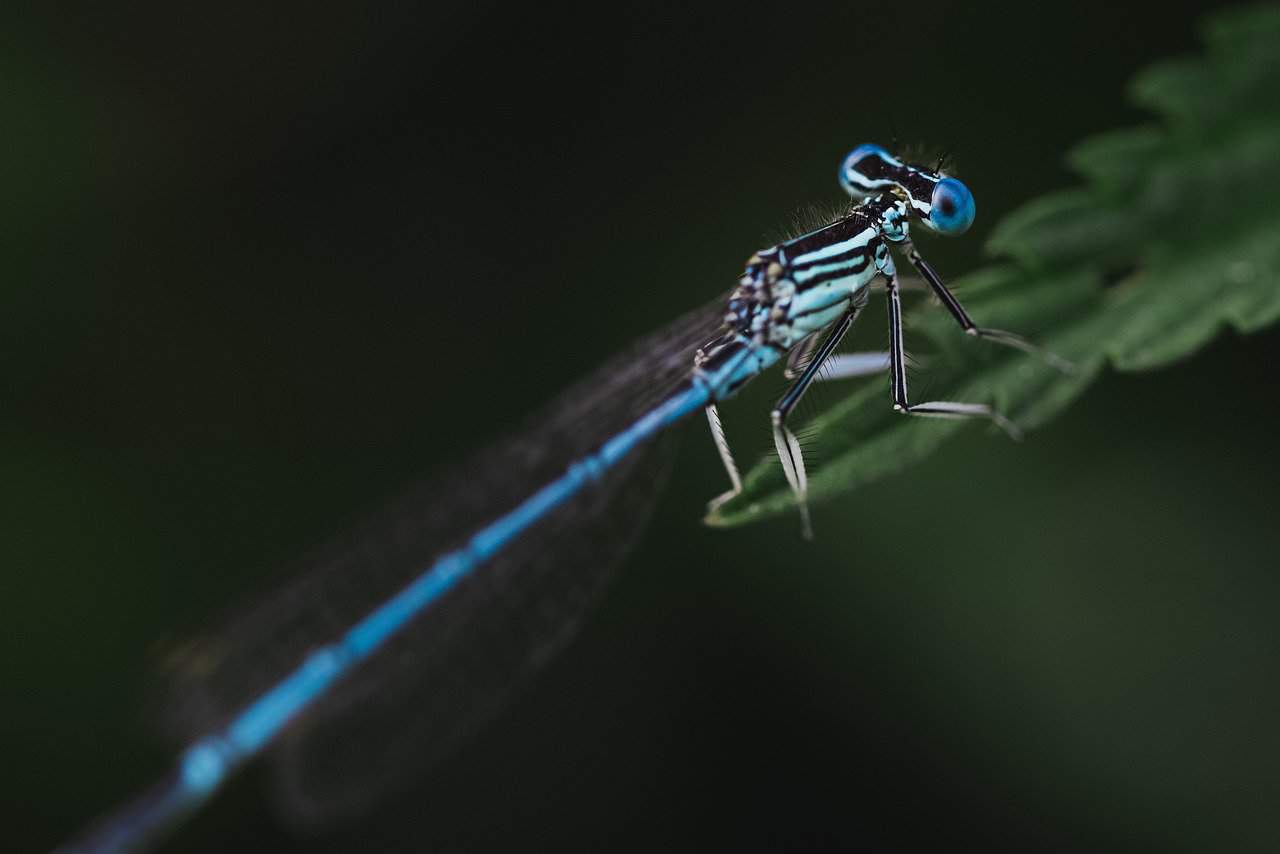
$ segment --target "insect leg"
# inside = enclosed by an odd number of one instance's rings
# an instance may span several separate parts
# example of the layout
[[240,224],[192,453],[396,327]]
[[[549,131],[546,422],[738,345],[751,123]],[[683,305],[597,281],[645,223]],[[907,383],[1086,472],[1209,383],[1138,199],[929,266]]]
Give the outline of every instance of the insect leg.
[[938,274],[923,258],[911,242],[907,241],[903,246],[910,263],[928,283],[930,287],[959,325],[969,335],[985,339],[1037,355],[1051,366],[1065,373],[1069,373],[1075,368],[1070,362],[1018,335],[1004,330],[980,327],[973,321],[961,304],[944,284]]
[[886,351],[869,351],[834,355],[827,359],[820,375],[815,379],[820,382],[858,377],[882,372],[890,367],[890,354]]
[[890,339],[890,365],[892,380],[893,408],[905,414],[946,418],[984,417],[990,419],[1014,439],[1021,439],[1021,432],[1016,425],[988,405],[946,401],[933,401],[912,405],[908,398],[902,323],[902,311],[896,276],[891,274],[885,276],[889,311]]
[[726,438],[724,430],[715,403],[707,406],[705,410],[713,438],[731,484],[731,489],[709,501],[707,507],[707,513],[712,513],[722,504],[739,494],[743,488],[741,479]]
[[812,539],[812,530],[807,505],[807,478],[801,449],[798,440],[785,424],[788,415],[817,376],[822,365],[835,349],[852,324],[856,310],[851,310],[841,317],[834,325],[827,338],[815,352],[799,378],[780,400],[771,415],[775,444],[786,477],[795,495],[800,510],[803,536],[807,539]]
[[[745,366],[753,375],[763,367],[758,357],[753,361],[754,347],[737,342],[737,336],[730,331],[696,351],[694,359],[694,371],[700,373],[719,357],[729,354],[727,363],[718,366],[715,371],[717,378],[712,382],[717,386],[726,384],[722,392],[733,390],[732,376]],[[720,419],[714,396],[712,402],[704,407],[714,442],[731,484],[731,489],[708,502],[707,511],[711,515],[724,503],[740,493],[743,485]]]

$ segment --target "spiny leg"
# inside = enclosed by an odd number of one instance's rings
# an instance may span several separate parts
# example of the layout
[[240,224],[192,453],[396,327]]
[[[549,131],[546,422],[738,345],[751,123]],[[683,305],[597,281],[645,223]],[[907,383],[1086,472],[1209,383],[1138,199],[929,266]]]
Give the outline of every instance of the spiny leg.
[[723,427],[716,407],[714,403],[707,406],[705,410],[713,438],[731,484],[731,489],[708,502],[707,509],[708,514],[714,513],[722,504],[741,493],[743,487],[741,479],[726,438]]
[[[724,503],[739,494],[743,488],[741,478],[731,452],[716,405],[713,401],[705,407],[706,414],[714,442],[731,484],[731,489],[708,502],[707,509],[708,514],[712,514]],[[737,337],[730,330],[696,351],[694,358],[695,371],[701,370],[721,349],[730,345]],[[734,366],[749,356],[750,350],[740,348]]]
[[801,516],[802,534],[806,539],[812,539],[812,529],[807,504],[807,477],[800,445],[795,436],[786,425],[787,417],[809,386],[819,374],[823,364],[836,348],[852,324],[856,311],[850,311],[843,315],[833,326],[826,340],[815,351],[800,377],[779,401],[771,415],[775,445],[786,477],[795,495]]
[[1004,330],[980,327],[973,321],[961,304],[944,284],[938,274],[923,258],[911,242],[907,241],[903,247],[911,264],[928,283],[930,287],[959,325],[967,334],[1034,354],[1044,359],[1047,364],[1065,373],[1069,373],[1075,369],[1072,363],[1018,335]]
[[893,408],[905,414],[946,418],[984,417],[990,419],[1014,439],[1021,439],[1021,432],[1016,425],[988,405],[946,401],[934,401],[912,405],[908,399],[902,320],[902,311],[896,275],[890,273],[885,276],[888,301],[890,333],[890,365],[892,381]]

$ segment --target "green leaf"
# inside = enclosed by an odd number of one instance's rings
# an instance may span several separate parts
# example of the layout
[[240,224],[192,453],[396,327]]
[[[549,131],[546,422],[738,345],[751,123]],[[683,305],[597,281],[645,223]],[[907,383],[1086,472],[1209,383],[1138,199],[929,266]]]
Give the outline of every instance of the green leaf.
[[[1084,392],[1105,367],[1128,371],[1151,369],[1189,357],[1226,327],[1247,334],[1280,320],[1280,95],[1280,9],[1264,7],[1231,11],[1208,19],[1203,30],[1209,49],[1204,57],[1166,62],[1140,73],[1129,88],[1134,100],[1155,112],[1162,122],[1104,134],[1082,142],[1069,153],[1068,162],[1085,180],[1084,186],[1038,198],[1006,217],[994,230],[987,250],[1006,259],[954,283],[971,314],[986,325],[1023,331],[1076,365],[1066,375],[1034,358],[959,335],[951,318],[931,305],[908,316],[913,343],[932,343],[939,357],[930,359],[929,379],[953,400],[991,401],[1026,430],[1044,424]],[[889,408],[881,383],[868,383],[819,416],[806,432],[822,442],[828,461],[809,478],[809,502],[822,502],[892,473],[924,457],[962,429],[973,429],[965,422],[900,417]],[[707,519],[710,524],[731,526],[794,510],[795,501],[775,459],[763,458],[745,475],[744,492]]]

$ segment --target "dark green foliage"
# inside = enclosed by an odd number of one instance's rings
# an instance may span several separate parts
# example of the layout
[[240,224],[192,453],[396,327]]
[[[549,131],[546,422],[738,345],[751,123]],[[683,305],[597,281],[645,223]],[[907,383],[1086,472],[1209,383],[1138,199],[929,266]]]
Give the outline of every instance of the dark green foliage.
[[[1256,331],[1280,318],[1280,9],[1256,7],[1213,17],[1205,25],[1206,56],[1165,62],[1140,73],[1129,88],[1133,100],[1157,113],[1162,123],[1108,133],[1082,142],[1069,155],[1069,163],[1087,180],[1084,187],[1041,197],[1005,218],[995,230],[987,249],[1004,259],[955,283],[969,312],[983,324],[1023,332],[1076,364],[1075,372],[1064,375],[1034,358],[966,338],[938,306],[924,306],[909,317],[913,342],[929,341],[939,353],[927,363],[930,380],[948,399],[993,402],[1025,429],[1042,425],[1075,399],[1108,365],[1123,372],[1155,368],[1191,355],[1227,326],[1241,333]],[[827,461],[810,476],[810,501],[822,502],[908,465],[971,423],[903,418],[891,411],[883,383],[871,381],[816,419],[811,426]],[[793,498],[776,462],[766,457],[747,473],[744,493],[707,521],[717,525],[735,525],[793,509]]]

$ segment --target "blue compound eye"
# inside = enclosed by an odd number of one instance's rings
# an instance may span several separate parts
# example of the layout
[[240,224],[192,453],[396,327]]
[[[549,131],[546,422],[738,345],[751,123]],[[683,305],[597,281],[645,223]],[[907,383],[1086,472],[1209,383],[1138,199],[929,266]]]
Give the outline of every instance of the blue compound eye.
[[861,196],[880,185],[877,181],[888,165],[885,161],[893,162],[892,155],[882,147],[874,144],[864,144],[851,151],[844,159],[841,165],[839,179],[841,186],[852,195]]
[[970,191],[962,182],[953,178],[944,178],[936,184],[932,196],[929,222],[937,232],[949,235],[959,235],[966,231],[973,223],[976,211],[974,199]]

